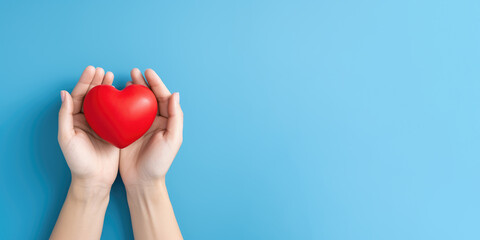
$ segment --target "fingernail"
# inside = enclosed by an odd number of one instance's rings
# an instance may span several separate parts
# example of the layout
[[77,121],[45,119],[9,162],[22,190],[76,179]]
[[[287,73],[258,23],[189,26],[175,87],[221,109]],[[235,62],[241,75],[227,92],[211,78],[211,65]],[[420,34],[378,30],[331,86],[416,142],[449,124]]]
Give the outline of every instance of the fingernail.
[[61,93],[61,97],[62,103],[65,99],[65,93],[62,89]]
[[179,92],[177,92],[176,97],[177,103],[180,103],[180,97]]

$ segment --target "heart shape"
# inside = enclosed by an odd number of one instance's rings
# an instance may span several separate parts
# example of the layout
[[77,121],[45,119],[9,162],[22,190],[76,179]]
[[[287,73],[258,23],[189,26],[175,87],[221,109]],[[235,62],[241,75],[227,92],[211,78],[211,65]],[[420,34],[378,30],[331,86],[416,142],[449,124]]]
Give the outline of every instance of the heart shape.
[[109,85],[100,85],[93,88],[88,92],[84,100],[83,109],[86,120],[95,133],[103,139],[119,148],[124,148],[134,142],[146,133],[154,121],[157,114],[157,101],[155,96],[149,88],[142,85],[137,85],[133,84],[120,91]]

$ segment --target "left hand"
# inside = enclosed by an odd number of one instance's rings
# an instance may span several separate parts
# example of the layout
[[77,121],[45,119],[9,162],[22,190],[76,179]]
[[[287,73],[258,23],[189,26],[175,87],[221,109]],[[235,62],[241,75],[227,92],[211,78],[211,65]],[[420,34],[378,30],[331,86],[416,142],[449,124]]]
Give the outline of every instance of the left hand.
[[[165,176],[177,153],[182,143],[183,125],[183,113],[180,106],[178,93],[171,94],[158,75],[153,70],[149,69],[145,71],[145,76],[148,82],[148,86],[139,69],[133,69],[131,72],[133,83],[143,85],[151,88],[157,99],[159,112],[149,130],[143,136],[133,143],[120,151],[120,174],[127,190],[131,186],[149,186],[163,183]],[[130,81],[127,85],[132,84]]]

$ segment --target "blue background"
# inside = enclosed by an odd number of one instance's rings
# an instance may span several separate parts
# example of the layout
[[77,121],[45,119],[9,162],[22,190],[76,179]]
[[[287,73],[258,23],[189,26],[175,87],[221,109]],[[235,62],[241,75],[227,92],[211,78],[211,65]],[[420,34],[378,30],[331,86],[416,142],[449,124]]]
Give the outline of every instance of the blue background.
[[[185,115],[185,141],[167,176],[167,183],[178,221],[186,239],[480,239],[480,110],[480,2],[459,0],[403,1],[272,1],[134,1],[128,2],[2,1],[0,11],[0,65],[1,83],[0,106],[0,187],[0,239],[46,239],[54,225],[69,186],[70,174],[57,143],[57,114],[60,104],[60,89],[72,89],[86,65],[100,66],[115,73],[115,85],[121,89],[129,78],[129,71],[134,67],[156,69],[172,91],[179,91]],[[133,239],[124,186],[118,178],[113,187],[104,225],[103,239]]]

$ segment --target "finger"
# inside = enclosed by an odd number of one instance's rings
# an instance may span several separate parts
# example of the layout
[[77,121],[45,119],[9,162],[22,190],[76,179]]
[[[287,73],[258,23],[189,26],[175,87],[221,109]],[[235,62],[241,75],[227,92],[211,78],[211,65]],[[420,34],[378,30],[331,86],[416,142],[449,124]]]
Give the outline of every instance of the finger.
[[165,132],[167,138],[171,139],[175,141],[179,141],[181,142],[183,138],[183,112],[181,108],[179,103],[180,99],[179,93],[173,93],[169,99],[168,106],[168,111],[169,115],[167,123],[167,128]]
[[134,85],[135,84],[139,84],[145,86],[149,87],[148,86],[141,72],[138,68],[133,68],[131,72],[131,77]]
[[74,107],[73,100],[70,94],[66,91],[61,91],[62,104],[59,113],[58,137],[60,144],[64,143],[74,136],[73,119],[73,115]]
[[172,95],[160,78],[152,69],[147,69],[145,72],[145,76],[149,84],[159,103],[159,109],[160,115],[165,117],[169,117],[168,104],[170,96]]
[[94,87],[98,85],[102,84],[103,78],[104,80],[105,73],[104,69],[99,67],[97,67],[95,73],[94,77],[89,87],[87,92],[91,90]]
[[109,71],[109,72],[106,73],[103,79],[102,85],[112,85],[113,83],[114,78],[114,74],[113,73]]
[[81,76],[77,84],[73,90],[71,96],[73,100],[73,104],[74,106],[73,110],[73,114],[77,113],[81,111],[82,107],[83,100],[88,90],[89,86],[92,81],[95,74],[95,68],[92,66],[88,66],[84,71]]
[[126,84],[126,88],[127,87],[133,84],[133,82],[132,81],[128,81]]

